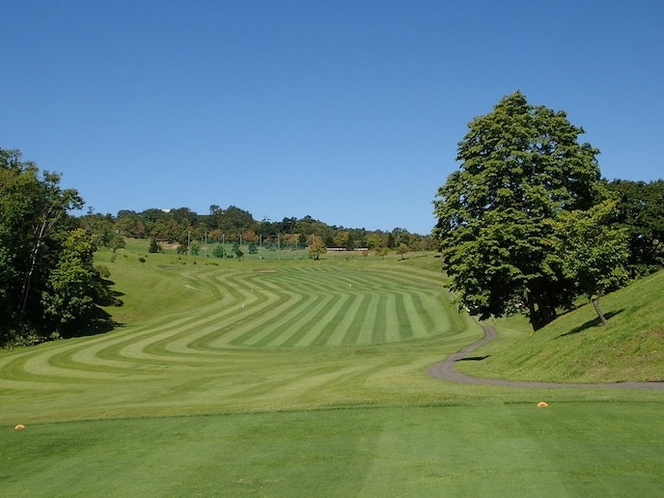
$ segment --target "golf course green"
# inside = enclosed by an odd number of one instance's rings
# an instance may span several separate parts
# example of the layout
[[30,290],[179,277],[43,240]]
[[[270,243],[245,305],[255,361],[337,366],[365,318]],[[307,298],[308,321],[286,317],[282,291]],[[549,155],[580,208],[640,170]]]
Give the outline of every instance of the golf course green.
[[[659,496],[664,490],[664,391],[660,389],[529,388],[449,382],[432,377],[426,369],[482,337],[483,329],[472,317],[456,311],[438,260],[431,254],[411,254],[406,258],[332,254],[316,262],[294,252],[268,253],[241,261],[145,252],[140,240],[115,253],[99,251],[97,261],[108,267],[122,306],[107,309],[119,325],[111,332],[0,352],[0,495],[5,496],[622,496]],[[493,362],[531,334],[522,323],[497,322],[498,339],[485,347]],[[492,377],[499,375],[480,361],[464,361],[463,371],[472,376],[474,367]],[[581,314],[566,326],[576,328],[589,320]],[[579,341],[584,333],[576,333],[560,340]],[[593,334],[598,327],[585,325]]]

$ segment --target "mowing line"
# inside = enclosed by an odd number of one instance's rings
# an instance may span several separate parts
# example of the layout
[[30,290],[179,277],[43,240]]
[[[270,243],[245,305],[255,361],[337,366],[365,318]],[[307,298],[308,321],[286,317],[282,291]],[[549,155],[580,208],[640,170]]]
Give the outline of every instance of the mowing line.
[[371,302],[372,296],[369,294],[362,294],[357,300],[357,305],[353,307],[344,321],[349,322],[344,335],[339,345],[352,346],[358,343],[359,338],[365,319],[365,312]]
[[337,328],[337,324],[347,312],[347,302],[351,299],[351,295],[347,293],[339,295],[334,307],[330,309],[328,313],[318,322],[323,326],[320,329],[318,334],[311,343],[312,346],[318,347],[326,345]]
[[366,294],[353,293],[349,303],[345,308],[340,310],[340,317],[335,319],[328,325],[329,329],[328,336],[327,345],[332,347],[350,344],[354,344],[357,334],[358,328],[353,329],[353,323],[357,320],[363,304],[366,298]]
[[374,328],[379,321],[384,322],[384,317],[379,317],[377,311],[379,304],[382,300],[381,296],[377,293],[371,293],[371,298],[364,312],[363,317],[362,324],[359,330],[356,344],[372,344],[372,336]]
[[371,337],[371,343],[376,344],[381,344],[385,342],[387,338],[387,333],[386,328],[393,322],[392,318],[393,302],[393,295],[381,293],[378,296],[378,301],[375,310],[375,318],[372,324]]

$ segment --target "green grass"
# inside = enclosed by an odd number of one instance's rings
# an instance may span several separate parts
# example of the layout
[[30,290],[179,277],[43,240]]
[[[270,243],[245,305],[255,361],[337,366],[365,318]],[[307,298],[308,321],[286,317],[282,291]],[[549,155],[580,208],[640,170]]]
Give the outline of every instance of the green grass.
[[489,344],[486,349],[477,350],[478,355],[489,354],[489,358],[481,362],[465,362],[459,365],[459,370],[475,376],[529,380],[580,382],[664,381],[664,271],[661,271],[602,298],[600,304],[609,321],[607,326],[602,326],[592,305],[588,304],[562,316],[546,327],[535,333],[527,332],[523,319],[500,320],[493,322],[502,333],[501,343]]
[[659,496],[664,485],[664,427],[661,423],[661,403],[589,403],[558,403],[541,410],[533,404],[484,404],[480,406],[450,406],[285,412],[235,415],[125,419],[35,425],[21,432],[3,431],[0,474],[3,496],[337,496],[341,497],[408,496],[627,496]]
[[[518,389],[490,386],[464,386],[437,380],[424,373],[427,367],[482,336],[480,327],[471,318],[454,312],[437,258],[415,254],[407,259],[333,255],[317,262],[303,258],[228,260],[224,261],[168,254],[151,255],[134,241],[112,261],[110,252],[99,252],[97,261],[108,266],[125,306],[108,309],[123,326],[108,334],[54,342],[0,353],[0,488],[2,496],[309,496],[622,496],[634,493],[655,497],[664,486],[664,431],[661,420],[662,392],[590,389]],[[531,339],[521,320],[500,321],[500,340],[490,346],[491,360]],[[624,310],[611,316],[612,328],[623,313],[631,324],[640,312],[623,297],[617,297]],[[655,276],[647,293],[650,298],[659,285]],[[550,402],[547,409],[535,408],[540,399]],[[565,339],[584,336],[592,325]],[[611,312],[611,296],[601,302]],[[13,430],[18,422],[27,425],[24,431]],[[581,311],[577,323],[589,321]]]

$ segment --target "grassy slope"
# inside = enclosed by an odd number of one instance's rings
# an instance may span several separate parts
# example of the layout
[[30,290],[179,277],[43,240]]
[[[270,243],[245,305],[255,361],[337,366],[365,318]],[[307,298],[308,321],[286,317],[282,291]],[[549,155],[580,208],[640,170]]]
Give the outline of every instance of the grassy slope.
[[501,337],[500,341],[477,352],[491,355],[483,362],[464,362],[458,365],[459,370],[480,377],[506,378],[518,380],[542,380],[576,382],[664,381],[664,271],[661,271],[602,298],[600,304],[609,321],[608,326],[601,326],[592,305],[588,304],[562,316],[543,329],[531,334],[525,321],[517,319],[494,321]]

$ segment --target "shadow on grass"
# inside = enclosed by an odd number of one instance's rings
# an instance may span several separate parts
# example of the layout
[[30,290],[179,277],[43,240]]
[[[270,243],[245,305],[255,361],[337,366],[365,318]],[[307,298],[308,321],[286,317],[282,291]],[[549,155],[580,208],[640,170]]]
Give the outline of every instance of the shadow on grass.
[[[579,326],[569,331],[558,336],[557,338],[560,338],[580,333],[588,329],[596,327],[601,325],[601,321],[599,317],[595,317],[594,319],[590,320]],[[613,317],[623,312],[625,310],[621,309],[616,311],[610,312],[605,314],[605,319],[609,320]]]
[[491,355],[484,355],[486,356],[482,356],[466,357],[462,358],[456,361],[481,361],[489,357]]
[[109,332],[122,325],[113,320],[111,314],[102,307],[122,307],[124,303],[121,298],[125,294],[110,287],[115,285],[113,281],[106,279],[100,279],[95,302],[95,306],[85,315],[65,329],[61,331],[61,337],[66,338],[91,336]]

